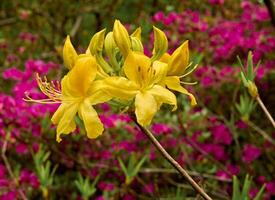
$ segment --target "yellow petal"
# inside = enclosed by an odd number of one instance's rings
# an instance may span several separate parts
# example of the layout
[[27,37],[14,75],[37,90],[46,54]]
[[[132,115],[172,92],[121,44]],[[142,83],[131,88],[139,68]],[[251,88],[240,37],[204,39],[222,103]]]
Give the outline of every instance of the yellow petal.
[[94,81],[90,87],[88,92],[88,96],[87,98],[92,106],[93,105],[94,105],[106,102],[112,99],[112,97],[109,93],[105,91],[104,85],[104,81],[102,80],[97,80],[99,81]]
[[62,89],[62,94],[77,97],[82,96],[86,96],[86,94],[97,73],[97,64],[94,57],[90,55],[85,54],[80,56],[79,57],[76,62],[74,67],[63,79],[61,83]]
[[65,111],[67,107],[67,104],[62,103],[55,112],[51,119],[52,123],[56,125],[56,123],[57,125],[64,114]]
[[79,115],[83,121],[84,123],[85,129],[87,133],[88,138],[90,138],[92,139],[97,137],[102,134],[103,130],[104,130],[103,125],[100,120],[97,114],[97,113],[92,106],[91,106],[89,101],[87,100],[86,100],[82,103],[81,104],[79,110]]
[[169,53],[164,53],[160,59],[158,60],[160,61],[168,64],[171,58],[171,55],[167,54]]
[[194,106],[197,104],[195,97],[184,88],[181,86],[179,77],[177,76],[169,76],[165,78],[165,83],[168,88],[172,90],[174,90],[187,95],[190,97],[191,101],[191,105]]
[[153,117],[157,111],[158,106],[156,101],[152,94],[151,94],[147,92],[142,93],[140,92],[136,95],[135,102],[135,112],[137,119],[138,123],[143,126],[146,126],[150,124]]
[[168,75],[172,75],[171,76],[175,75],[179,76],[183,74],[187,67],[189,63],[189,56],[188,41],[185,41],[182,45],[175,50],[171,56],[170,63],[169,61],[168,68]]
[[169,104],[174,106],[173,110],[176,110],[177,108],[177,103],[176,96],[171,92],[167,89],[159,85],[154,85],[149,91],[148,89],[148,93],[152,94],[159,105],[160,105],[164,103]]
[[138,84],[141,85],[148,76],[148,69],[150,68],[151,64],[151,63],[150,59],[143,54],[136,52],[134,52],[130,51],[124,63],[123,69],[125,74],[129,80],[133,81]]
[[71,104],[67,106],[64,112],[62,117],[61,118],[58,123],[57,129],[57,133],[56,138],[57,142],[60,142],[61,140],[60,135],[63,134],[68,134],[74,131],[76,127],[76,125],[74,119],[75,116],[78,110],[78,104],[74,103],[76,104]]
[[71,37],[67,36],[63,49],[63,58],[65,66],[69,69],[72,69],[74,66],[76,59],[77,61],[77,56],[78,56],[70,40],[70,38]]
[[165,78],[167,74],[168,65],[165,63],[158,61],[154,61],[156,62],[153,62],[151,73],[147,75],[149,77],[151,85],[152,84],[154,84],[162,82]]
[[131,48],[131,44],[129,35],[126,29],[121,23],[119,20],[115,20],[113,31],[114,39],[117,45],[125,58],[128,54]]
[[123,77],[110,77],[105,79],[104,78],[102,85],[102,90],[106,91],[108,94],[109,95],[115,98],[117,98],[125,100],[130,100],[134,98],[137,93],[139,89],[138,85],[131,81]]

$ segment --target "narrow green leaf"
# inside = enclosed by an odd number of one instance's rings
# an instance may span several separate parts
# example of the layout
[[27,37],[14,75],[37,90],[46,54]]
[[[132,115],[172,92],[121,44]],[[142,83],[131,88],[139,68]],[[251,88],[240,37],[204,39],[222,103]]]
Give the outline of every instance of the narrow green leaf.
[[248,71],[247,76],[249,80],[253,81],[253,75],[254,77],[253,72],[253,56],[251,51],[249,51],[247,61],[247,69]]
[[241,195],[240,194],[240,189],[239,182],[236,176],[233,176],[233,195],[232,200],[240,200]]
[[246,174],[246,176],[243,188],[242,190],[241,199],[244,199],[248,197],[250,187],[251,183],[251,179],[248,174],[247,176]]
[[263,193],[265,189],[265,183],[261,188],[257,194],[254,198],[253,200],[262,200],[263,196]]

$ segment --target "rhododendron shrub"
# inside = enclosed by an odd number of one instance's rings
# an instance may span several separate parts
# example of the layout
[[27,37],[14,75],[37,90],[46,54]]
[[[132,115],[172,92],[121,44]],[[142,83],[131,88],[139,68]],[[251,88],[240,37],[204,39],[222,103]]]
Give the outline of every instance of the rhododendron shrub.
[[[246,73],[249,60],[246,55],[252,50],[254,67],[260,61],[253,80],[263,101],[270,113],[274,117],[274,69],[275,31],[270,22],[270,17],[265,6],[257,2],[248,1],[236,2],[210,0],[202,2],[197,7],[195,2],[182,2],[179,7],[168,6],[166,8],[159,6],[149,14],[127,24],[124,29],[117,21],[116,25],[100,32],[99,28],[80,26],[74,36],[62,42],[66,37],[65,32],[54,41],[49,41],[50,35],[40,35],[27,29],[17,33],[14,40],[0,39],[1,74],[0,83],[0,145],[1,149],[0,170],[0,199],[118,199],[152,199],[156,198],[173,199],[195,198],[197,194],[179,174],[160,155],[141,130],[133,121],[134,114],[141,125],[148,127],[161,144],[171,155],[213,199],[232,199],[235,189],[233,189],[233,176],[239,177],[240,192],[247,175],[252,178],[247,197],[253,199],[265,184],[263,199],[271,199],[275,197],[274,160],[274,149],[275,131],[256,102],[242,85],[241,71],[237,56],[242,60]],[[28,21],[35,12],[24,9],[18,11],[20,23]],[[103,35],[104,40],[95,40],[89,44],[86,33],[97,33],[99,39]],[[181,71],[182,65],[188,68],[197,66],[196,70],[184,77],[188,71]],[[44,103],[55,102],[50,104],[31,103],[24,101],[26,98]],[[177,65],[177,55],[180,50],[180,68],[170,68]],[[101,66],[96,75],[87,66],[99,69],[95,62]],[[69,124],[64,123],[68,113],[73,113]],[[164,89],[161,93],[151,89],[156,85]],[[159,76],[153,76],[156,67],[165,71],[160,71]],[[85,43],[79,43],[79,37],[85,35]],[[113,24],[113,19],[106,19],[106,24]],[[96,93],[97,89],[103,87],[105,92]],[[79,99],[85,99],[82,103],[75,106]],[[79,84],[79,82],[89,83],[89,87]],[[91,112],[96,122],[90,120]],[[44,53],[41,44],[47,46]],[[183,59],[187,54],[187,48],[189,60]],[[144,32],[140,34],[139,24]],[[105,41],[101,44],[94,41]],[[65,59],[63,66],[62,53]],[[102,55],[100,44],[104,50]],[[101,15],[98,19],[105,20]],[[159,43],[154,43],[157,37]],[[90,98],[93,93],[98,94]],[[39,85],[44,93],[40,92]],[[165,94],[166,99],[161,98]]]

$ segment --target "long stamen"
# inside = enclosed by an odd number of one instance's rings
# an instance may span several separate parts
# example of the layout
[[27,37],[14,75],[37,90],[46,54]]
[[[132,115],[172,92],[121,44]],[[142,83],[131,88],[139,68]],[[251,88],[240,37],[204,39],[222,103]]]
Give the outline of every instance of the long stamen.
[[179,77],[182,78],[183,78],[187,76],[193,72],[198,66],[198,64],[196,64],[191,70],[184,74]]
[[193,82],[189,82],[181,81],[179,82],[185,85],[196,85],[198,82],[197,81]]
[[22,99],[25,101],[30,102],[34,102],[44,104],[52,104],[61,103],[61,87],[59,82],[57,81],[56,83],[52,81],[50,82],[49,83],[46,77],[43,77],[43,80],[37,73],[36,75],[36,79],[39,87],[43,94],[44,94],[49,98],[43,99],[34,99],[31,97],[30,97],[28,93],[25,93],[25,98]]

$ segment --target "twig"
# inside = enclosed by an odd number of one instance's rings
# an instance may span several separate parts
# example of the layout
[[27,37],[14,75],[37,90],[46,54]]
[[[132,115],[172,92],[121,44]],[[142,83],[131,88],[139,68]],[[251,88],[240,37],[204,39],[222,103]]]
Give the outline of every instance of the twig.
[[273,118],[269,112],[259,96],[257,96],[256,99],[258,103],[261,107],[267,117],[272,124],[275,129],[275,122]]
[[77,17],[76,22],[75,22],[73,27],[70,32],[70,36],[73,37],[75,36],[82,22],[83,18],[83,16],[81,15]]
[[268,141],[272,144],[275,145],[275,140],[273,139],[263,130],[251,121],[249,120],[244,121],[252,128],[262,136]]
[[192,178],[187,172],[187,171],[182,168],[177,161],[173,159],[170,155],[162,146],[157,140],[154,136],[147,128],[143,127],[136,121],[135,117],[132,117],[133,120],[140,129],[148,138],[152,143],[158,150],[167,161],[186,179],[189,183],[204,199],[208,200],[212,200],[212,199]]
[[2,150],[1,155],[5,166],[9,174],[16,186],[20,195],[23,200],[28,200],[28,199],[25,195],[23,191],[18,187],[19,185],[18,186],[18,181],[15,176],[10,165],[8,160],[6,156],[6,152],[9,138],[10,138],[10,133],[11,135],[10,131],[8,131],[4,142],[2,148]]
[[[194,171],[187,170],[188,174],[195,177],[200,177],[212,179],[223,182],[232,182],[232,179],[220,178],[214,175],[208,174],[202,174],[198,172]],[[179,173],[173,168],[169,169],[161,168],[144,168],[139,171],[139,173],[165,173],[170,174]],[[89,164],[89,167],[97,167],[102,169],[106,169],[114,171],[121,171],[121,169],[116,167],[110,167],[109,165],[101,164],[95,163],[97,164]]]
[[16,18],[9,18],[1,20],[0,21],[0,27],[3,26],[9,25],[15,23],[16,23]]

